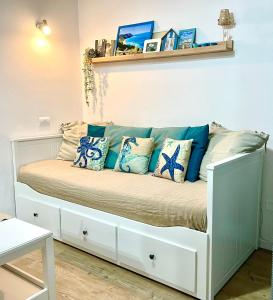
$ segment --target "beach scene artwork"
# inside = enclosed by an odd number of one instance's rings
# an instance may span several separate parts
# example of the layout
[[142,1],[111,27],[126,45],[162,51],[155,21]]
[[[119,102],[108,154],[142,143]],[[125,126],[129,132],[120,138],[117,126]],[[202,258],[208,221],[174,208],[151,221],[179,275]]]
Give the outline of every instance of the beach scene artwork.
[[119,27],[118,32],[116,46],[116,50],[115,54],[118,55],[126,55],[131,54],[142,53],[143,52],[144,44],[145,40],[151,39],[153,32],[154,25],[154,21],[149,22],[140,23],[122,26]]
[[181,49],[191,48],[193,47],[193,43],[195,43],[196,35],[196,28],[194,28],[190,29],[180,30],[179,33],[178,47],[176,48]]

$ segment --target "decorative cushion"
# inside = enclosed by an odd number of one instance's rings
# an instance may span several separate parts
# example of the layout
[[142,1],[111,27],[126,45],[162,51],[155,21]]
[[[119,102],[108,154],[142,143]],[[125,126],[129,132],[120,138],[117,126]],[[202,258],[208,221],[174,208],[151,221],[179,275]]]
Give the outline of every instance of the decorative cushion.
[[87,133],[87,125],[85,122],[79,121],[74,121],[76,122],[64,123],[66,124],[61,124],[61,130],[63,133],[63,139],[59,152],[57,156],[57,159],[72,161],[75,159],[76,151],[77,148],[81,137],[86,135]]
[[206,153],[202,161],[200,172],[200,179],[207,181],[207,170],[206,168],[208,164],[213,163],[232,156],[237,154],[244,153],[252,152],[262,147],[268,141],[269,135],[264,133],[260,133],[252,131],[231,131],[216,123],[212,123],[210,130],[210,140],[208,148]]
[[206,126],[191,127],[188,129],[184,137],[185,141],[186,140],[194,139],[193,140],[191,151],[191,154],[186,175],[186,180],[193,182],[197,181],[199,178],[199,174],[201,163],[207,149],[208,144],[209,140],[209,125],[204,125]]
[[109,150],[105,163],[105,168],[114,169],[117,159],[118,158],[121,145],[123,136],[130,136],[135,137],[146,138],[150,137],[150,135],[152,128],[130,127],[114,125],[112,126],[107,126],[105,130],[104,136],[109,137],[110,143]]
[[189,127],[167,127],[165,128],[152,128],[151,134],[150,136],[154,138],[155,142],[155,148],[153,153],[151,159],[149,166],[149,170],[150,172],[154,172],[155,171],[157,162],[164,142],[166,138],[171,138],[177,140],[181,140],[185,139],[185,135]]
[[94,124],[88,124],[87,131],[87,136],[96,137],[104,137],[104,134],[106,126],[92,125]]
[[154,146],[154,138],[147,138],[127,137],[123,137],[121,149],[117,160],[115,166],[114,170],[123,172],[140,174],[144,174],[148,172],[148,167],[151,156]]
[[92,170],[99,171],[103,169],[105,160],[109,147],[109,140],[108,138],[94,137],[85,136],[80,139],[80,143],[77,149],[76,157],[74,161],[73,165],[77,167],[90,169]]
[[[61,124],[60,130],[63,132],[63,139],[59,152],[57,156],[57,159],[72,161],[75,159],[76,151],[80,141],[80,138],[87,135],[87,130],[88,124],[82,121],[77,121],[73,122]],[[111,122],[98,122],[90,124],[93,125],[98,125],[102,126],[113,125],[113,123]],[[89,136],[93,136],[95,135],[91,135]]]
[[176,140],[168,138],[164,142],[162,150],[159,157],[156,169],[154,173],[154,176],[160,177],[172,180],[179,183],[184,182],[186,172],[191,151],[192,140]]

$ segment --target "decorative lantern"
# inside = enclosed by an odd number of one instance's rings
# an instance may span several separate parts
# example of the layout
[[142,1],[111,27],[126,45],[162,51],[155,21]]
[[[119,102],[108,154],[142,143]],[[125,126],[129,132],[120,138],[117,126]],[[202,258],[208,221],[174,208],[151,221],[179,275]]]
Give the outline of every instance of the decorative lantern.
[[220,11],[220,15],[218,21],[218,25],[223,27],[223,41],[228,41],[230,38],[229,30],[234,24],[234,18],[233,13],[230,12],[229,9],[223,9]]

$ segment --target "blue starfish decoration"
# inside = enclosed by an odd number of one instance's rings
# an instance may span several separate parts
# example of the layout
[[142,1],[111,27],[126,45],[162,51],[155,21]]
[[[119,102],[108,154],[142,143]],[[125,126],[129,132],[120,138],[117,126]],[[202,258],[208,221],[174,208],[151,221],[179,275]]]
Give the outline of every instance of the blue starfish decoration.
[[174,170],[177,169],[182,171],[182,172],[184,171],[184,167],[180,164],[176,162],[178,155],[180,151],[180,145],[178,145],[173,155],[170,158],[167,154],[163,153],[162,154],[162,155],[166,162],[165,164],[162,168],[160,172],[161,174],[161,176],[164,171],[168,170],[171,177],[174,182]]

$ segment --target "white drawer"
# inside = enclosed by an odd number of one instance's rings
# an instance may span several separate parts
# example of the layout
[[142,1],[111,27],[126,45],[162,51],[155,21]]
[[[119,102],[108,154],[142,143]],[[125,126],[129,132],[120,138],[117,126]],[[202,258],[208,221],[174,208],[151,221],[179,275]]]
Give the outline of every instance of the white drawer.
[[86,251],[102,257],[107,258],[113,261],[116,261],[117,254],[116,251],[116,238],[117,226],[114,224],[106,222],[96,219],[84,214],[78,213],[68,209],[61,209],[61,231],[62,239],[83,249]]
[[60,208],[57,206],[51,204],[47,204],[43,203],[37,201],[22,197],[16,197],[16,214],[17,218],[33,224],[49,230],[53,232],[53,236],[58,239],[60,239]]
[[122,227],[118,229],[118,258],[120,265],[124,266],[167,284],[169,284],[177,288],[184,289],[194,293],[196,292],[196,258],[197,254],[195,250],[188,249],[178,245],[154,238],[135,231],[126,229]]

